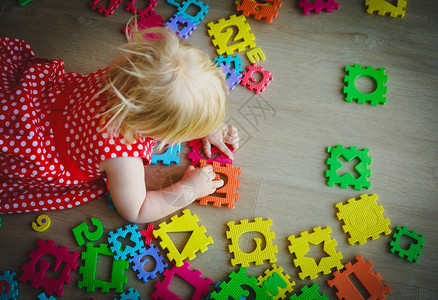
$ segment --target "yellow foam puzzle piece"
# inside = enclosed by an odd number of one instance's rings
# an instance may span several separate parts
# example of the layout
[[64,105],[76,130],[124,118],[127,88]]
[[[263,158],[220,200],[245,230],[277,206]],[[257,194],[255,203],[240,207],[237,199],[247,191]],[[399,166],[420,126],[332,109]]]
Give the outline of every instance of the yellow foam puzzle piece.
[[[307,231],[300,233],[300,237],[290,236],[288,239],[291,245],[288,247],[290,254],[295,254],[294,265],[301,268],[301,271],[298,275],[302,280],[308,276],[312,279],[317,278],[319,272],[323,272],[325,275],[331,273],[331,269],[336,267],[339,270],[343,268],[341,261],[343,257],[341,253],[336,251],[337,243],[335,239],[331,239],[330,234],[332,232],[330,226],[323,229],[320,227],[315,227],[310,235]],[[327,256],[321,258],[318,264],[316,262],[314,258],[305,256],[310,250],[309,244],[316,245],[320,244],[323,243],[323,249]]]
[[405,15],[405,9],[407,4],[407,0],[398,0],[397,3],[397,7],[392,4],[384,0],[366,0],[365,5],[368,6],[367,11],[368,14],[373,14],[376,10],[378,14],[378,15],[383,16],[387,14],[388,13],[390,13],[390,17],[395,18],[399,16],[403,18]]
[[[195,214],[191,214],[189,209],[185,209],[182,216],[178,216],[176,215],[171,218],[171,222],[168,223],[164,222],[159,225],[159,229],[153,231],[154,238],[161,238],[160,245],[162,249],[167,249],[168,253],[167,255],[170,261],[174,260],[177,268],[183,265],[183,261],[187,258],[191,260],[195,258],[198,251],[204,252],[208,249],[207,245],[214,244],[213,238],[205,235],[206,230],[204,226],[200,226],[196,223],[200,220]],[[191,235],[183,249],[180,253],[168,235],[170,232],[192,232]]]
[[261,48],[257,47],[256,48],[249,50],[246,53],[246,55],[249,61],[253,64],[257,62],[258,61],[267,59],[264,53]]
[[[231,264],[234,266],[238,264],[242,265],[242,267],[248,267],[250,262],[253,262],[257,265],[263,264],[263,261],[269,259],[270,263],[276,262],[275,253],[278,252],[277,246],[272,243],[275,238],[275,233],[269,229],[272,224],[272,219],[263,220],[260,218],[255,218],[253,222],[250,222],[246,219],[240,221],[240,224],[236,224],[232,221],[228,222],[229,231],[226,232],[227,239],[231,239],[231,245],[229,245],[229,252],[234,254],[234,258],[231,259]],[[241,251],[238,244],[239,235],[249,232],[257,232],[263,235],[265,240],[265,248],[261,249],[262,240],[258,238],[254,238],[256,245],[256,249],[250,253],[246,253]]]
[[295,286],[295,281],[290,282],[290,275],[282,273],[284,272],[283,267],[277,267],[274,263],[271,269],[267,269],[265,272],[265,276],[259,276],[257,285],[261,286],[265,286],[269,293],[273,298],[273,300],[283,299],[286,297],[285,293],[291,293],[293,290],[293,286]]
[[388,218],[384,218],[382,214],[384,210],[382,206],[377,204],[378,196],[375,194],[370,195],[364,194],[357,200],[353,198],[348,200],[347,204],[339,203],[335,205],[338,210],[337,217],[340,221],[343,220],[344,224],[342,227],[344,232],[349,234],[348,243],[352,245],[357,242],[361,245],[367,242],[367,238],[378,239],[383,232],[386,236],[391,233],[389,227],[390,222]]

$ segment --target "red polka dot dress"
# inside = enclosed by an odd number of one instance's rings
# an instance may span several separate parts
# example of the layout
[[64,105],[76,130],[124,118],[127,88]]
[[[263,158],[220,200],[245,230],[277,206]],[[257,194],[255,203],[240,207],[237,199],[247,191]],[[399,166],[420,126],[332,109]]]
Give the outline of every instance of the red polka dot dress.
[[102,78],[108,70],[106,69],[87,75],[65,72],[63,60],[42,59],[35,56],[29,44],[16,39],[0,38],[0,213],[18,213],[38,211],[57,210],[75,207],[105,195],[107,191],[104,174],[99,169],[100,163],[106,159],[118,157],[141,157],[146,165],[151,159],[152,151],[155,141],[147,138],[140,138],[130,145],[124,144],[123,138],[109,136],[107,132],[99,127],[100,121],[97,116],[105,102],[104,96],[94,97],[103,85]]

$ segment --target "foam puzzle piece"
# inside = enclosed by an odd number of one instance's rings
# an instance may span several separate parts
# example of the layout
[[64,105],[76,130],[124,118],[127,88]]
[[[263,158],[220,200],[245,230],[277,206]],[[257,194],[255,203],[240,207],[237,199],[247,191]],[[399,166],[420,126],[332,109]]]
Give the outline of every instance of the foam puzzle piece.
[[[127,259],[128,255],[132,257],[144,251],[144,244],[141,239],[141,235],[137,225],[133,224],[134,225],[129,225],[125,226],[125,229],[119,228],[115,231],[109,232],[108,242],[111,246],[111,251],[115,253],[114,260],[124,259],[122,260]],[[126,238],[130,233],[130,241],[136,245],[134,247],[127,245],[122,249],[123,244],[117,238]]]
[[394,18],[399,17],[403,18],[405,15],[405,9],[407,4],[407,0],[397,0],[397,7],[392,4],[384,0],[365,0],[365,4],[367,7],[367,12],[368,14],[372,14],[377,11],[378,15],[383,16],[389,13],[390,17]]
[[[295,237],[295,235],[289,236],[288,239],[291,245],[288,248],[290,253],[295,255],[296,259],[293,260],[295,266],[300,267],[301,271],[298,275],[302,280],[309,276],[311,280],[317,278],[319,273],[323,272],[325,275],[331,273],[332,268],[342,269],[343,266],[341,262],[342,258],[342,254],[334,249],[337,245],[336,239],[330,238],[331,228],[327,227],[323,229],[320,227],[315,227],[310,234],[306,231],[300,233],[300,237]],[[318,265],[314,258],[305,256],[309,252],[310,248],[309,245],[318,245],[323,243],[323,250],[328,255],[321,258]]]
[[175,275],[176,274],[191,285],[195,290],[193,295],[191,299],[195,300],[202,299],[210,293],[209,286],[214,282],[209,278],[203,279],[200,271],[196,270],[190,271],[190,263],[185,262],[181,267],[173,267],[170,271],[169,269],[165,270],[164,274],[164,280],[156,282],[154,286],[157,289],[151,295],[153,299],[181,299],[175,294],[168,289]]
[[91,0],[89,4],[91,9],[92,9],[96,11],[105,16],[109,16],[109,15],[113,14],[118,7],[122,1],[123,0],[109,0],[109,4],[107,8],[103,5],[98,3],[103,0]]
[[171,164],[172,163],[179,164],[180,160],[180,158],[177,154],[181,152],[181,146],[182,145],[178,144],[173,146],[168,145],[166,150],[164,153],[160,154],[154,154],[152,155],[152,159],[150,163],[151,164],[155,165],[160,161],[166,166],[170,166]]
[[354,274],[359,281],[371,296],[367,299],[384,299],[387,297],[384,295],[392,290],[388,285],[383,286],[381,282],[382,278],[379,273],[375,273],[370,269],[374,267],[370,261],[365,262],[362,255],[359,255],[355,258],[357,263],[351,264],[351,261],[345,265],[345,270],[341,271],[337,271],[333,273],[334,278],[327,280],[327,284],[331,287],[334,287],[339,291],[335,293],[339,299],[351,300],[356,299],[363,299],[361,294],[349,278],[349,274]]
[[[205,17],[208,13],[209,9],[209,6],[201,1],[197,0],[184,0],[178,8],[178,14],[183,16],[184,18],[189,20],[193,23],[197,25],[201,24],[200,23]],[[200,9],[199,10],[195,16],[190,15],[192,14],[187,13],[187,9],[192,5],[196,6]]]
[[[241,168],[236,168],[232,165],[228,164],[222,167],[218,162],[214,162],[210,165],[213,167],[213,170],[216,174],[215,180],[220,180],[220,174],[227,176],[227,182],[221,187],[216,190],[215,194],[208,195],[197,199],[201,205],[206,205],[210,202],[212,202],[214,207],[220,207],[226,204],[228,209],[235,209],[234,201],[238,201],[239,195],[235,190],[240,187],[240,180],[236,177],[241,174]],[[200,166],[201,168],[208,165],[205,160],[200,160]],[[224,197],[221,196],[224,195]]]
[[[148,279],[155,279],[158,274],[162,274],[168,266],[167,263],[164,263],[164,258],[160,254],[159,249],[154,246],[153,244],[149,244],[143,252],[129,259],[129,261],[133,266],[133,270],[137,272],[137,276],[140,281],[141,279],[144,283],[148,283]],[[155,262],[155,266],[154,270],[150,271],[145,271],[144,267],[150,260],[146,256],[152,257]]]
[[283,299],[286,297],[286,293],[291,293],[293,290],[293,286],[295,286],[295,281],[290,282],[290,277],[288,274],[284,274],[284,271],[282,267],[277,267],[274,263],[271,268],[266,270],[264,276],[258,276],[258,285],[263,286],[267,290],[269,295],[272,296],[273,300]]
[[[189,19],[182,15],[178,14],[174,14],[169,20],[169,21],[165,24],[176,33],[179,38],[183,38],[186,39],[196,30],[197,26],[197,24],[193,22]],[[181,29],[180,26],[184,26]]]
[[377,204],[378,196],[375,194],[370,195],[364,194],[357,200],[353,198],[347,200],[347,204],[338,203],[334,206],[338,209],[337,218],[345,224],[341,227],[345,233],[349,233],[348,243],[351,245],[358,243],[361,245],[367,242],[367,239],[371,238],[374,240],[380,237],[383,232],[386,236],[391,233],[389,227],[390,222],[388,218],[384,218],[383,215],[384,210],[382,206]]
[[18,284],[16,280],[15,279],[16,273],[12,271],[4,271],[0,276],[0,299],[17,299],[19,293],[17,288]]
[[[219,19],[216,23],[212,22],[208,23],[207,25],[209,29],[208,33],[212,40],[213,45],[217,47],[217,51],[218,55],[222,55],[226,53],[228,55],[232,55],[235,51],[239,52],[243,52],[247,47],[252,48],[256,46],[254,34],[250,33],[251,29],[244,16],[239,16],[233,15],[228,19]],[[230,40],[233,35],[234,31],[237,31],[232,41]],[[233,43],[231,43],[229,46],[229,41]]]
[[44,214],[41,215],[36,218],[36,221],[32,222],[32,229],[38,232],[42,232],[46,230],[50,227],[51,223],[51,221],[50,217]]
[[95,292],[95,288],[100,288],[102,292],[109,292],[112,288],[118,293],[123,293],[123,284],[127,283],[127,277],[124,272],[129,268],[129,262],[124,260],[113,260],[111,275],[111,282],[104,281],[96,278],[97,259],[99,254],[114,257],[114,253],[109,248],[107,244],[100,244],[97,248],[91,243],[86,243],[86,250],[82,252],[81,258],[84,260],[84,266],[80,266],[79,273],[82,274],[82,280],[78,280],[78,288],[85,288],[89,292]]
[[49,297],[44,293],[39,294],[37,297],[39,300],[55,300],[57,299],[53,296],[49,296]]
[[329,300],[329,299],[325,294],[321,294],[319,291],[319,287],[316,283],[312,283],[314,284],[309,288],[309,286],[305,286],[301,289],[301,293],[300,295],[296,294],[293,295],[288,299],[293,300]]
[[[153,9],[150,14],[146,16],[145,15],[141,16],[138,17],[137,22],[137,26],[139,31],[141,31],[148,28],[157,27],[163,27],[163,20],[162,16],[158,15],[157,14]],[[123,32],[128,35],[133,39],[133,36],[131,32],[135,25],[135,20],[130,22],[127,28],[125,27],[123,28]],[[148,33],[144,33],[143,36],[144,39],[150,38],[155,39],[153,38],[158,38],[156,35]]]
[[267,59],[264,53],[261,48],[257,47],[256,48],[249,50],[246,53],[246,55],[249,61],[253,64],[257,62],[258,61]]
[[[79,252],[73,251],[69,252],[68,248],[64,246],[57,247],[55,242],[51,240],[45,241],[41,239],[37,243],[38,247],[36,250],[31,252],[29,256],[32,260],[23,266],[22,269],[23,273],[19,280],[23,282],[30,281],[33,287],[37,289],[41,286],[44,288],[44,292],[50,295],[54,293],[61,297],[64,292],[63,287],[64,284],[68,284],[71,280],[70,272],[76,269],[78,265],[77,260],[79,256]],[[46,260],[39,260],[46,255],[49,255],[55,257],[55,264],[49,271],[50,263]],[[58,278],[46,277],[46,271],[57,272],[60,274]],[[37,268],[37,263],[39,263],[39,268]],[[64,267],[60,270],[61,265]]]
[[271,299],[270,295],[268,294],[267,290],[257,284],[257,280],[254,276],[250,276],[246,275],[246,269],[241,267],[237,273],[233,271],[229,276],[230,280],[227,282],[221,282],[216,290],[209,295],[210,299],[221,300],[229,300],[230,298],[234,300],[238,300],[245,299],[249,296],[250,292],[247,288],[250,288],[253,292],[255,299]]
[[95,232],[90,232],[90,228],[86,222],[84,222],[79,225],[72,230],[75,237],[76,241],[80,247],[81,246],[85,244],[84,236],[83,238],[82,233],[88,241],[96,241],[100,239],[102,237],[103,233],[103,227],[101,221],[96,218],[91,218],[91,222],[96,228]]
[[[248,66],[246,70],[243,72],[243,76],[241,80],[241,84],[242,86],[246,86],[250,91],[254,91],[257,95],[258,94],[264,91],[266,86],[268,86],[273,79],[273,76],[270,71],[266,70],[261,66],[257,66],[257,65],[258,64],[254,63],[253,64]],[[263,76],[261,80],[257,82],[257,81],[253,76],[254,73],[259,73]]]
[[[424,235],[420,235],[415,231],[410,231],[408,227],[402,226],[404,227],[397,226],[396,229],[397,230],[393,235],[394,240],[390,242],[391,250],[390,248],[391,253],[398,252],[398,257],[406,257],[407,261],[412,262],[416,262],[419,260],[419,256],[423,253],[421,248],[425,246]],[[405,248],[400,247],[400,241],[403,236],[409,237],[417,242],[411,243],[408,249],[403,249]]]
[[[215,146],[211,146],[211,158],[205,158],[202,153],[203,153],[203,145],[201,139],[197,139],[189,141],[189,145],[191,148],[191,152],[188,153],[188,157],[192,162],[191,164],[196,167],[200,162],[201,160],[205,160],[209,164],[214,163],[212,162],[216,161],[220,163],[220,165],[233,164],[233,160],[230,159],[224,154]],[[229,147],[230,151],[233,152],[235,151]],[[220,155],[216,158],[214,158],[218,155]]]
[[[169,223],[164,222],[159,225],[159,229],[153,231],[155,238],[159,237],[162,241],[160,243],[161,249],[167,249],[168,253],[167,256],[170,261],[174,261],[175,265],[179,267],[183,265],[183,261],[187,258],[191,260],[195,258],[198,251],[202,253],[208,250],[207,246],[214,243],[214,238],[205,236],[206,230],[204,226],[199,226],[197,222],[199,221],[198,217],[194,214],[192,215],[189,209],[185,209],[182,216],[174,215]],[[172,232],[192,232],[191,235],[183,249],[180,253],[167,234]]]
[[242,65],[242,61],[239,55],[234,55],[236,56],[231,55],[225,56],[221,55],[219,56],[214,58],[214,60],[217,64],[218,68],[223,63],[231,67],[235,70],[239,77],[239,79],[242,75],[243,70]]
[[167,0],[167,3],[173,5],[177,7],[180,7],[183,1],[184,3],[184,0],[183,0]]
[[[356,99],[358,104],[365,104],[363,103],[368,102],[373,106],[380,104],[384,105],[388,99],[384,96],[387,92],[387,88],[386,84],[388,80],[388,76],[385,73],[386,68],[380,68],[377,70],[370,66],[364,68],[360,65],[356,64],[352,66],[349,65],[345,66],[345,72],[347,73],[344,78],[345,85],[342,92],[346,95],[345,100],[347,102],[351,102]],[[363,93],[358,90],[355,85],[355,80],[361,76],[365,76],[373,79],[376,83],[376,88],[373,92],[369,93]]]
[[239,84],[241,80],[237,72],[229,66],[223,63],[221,64],[221,68],[222,72],[226,75],[226,85],[228,86],[229,90],[233,90],[237,84]]
[[242,13],[245,17],[249,17],[251,14],[257,20],[265,19],[269,23],[271,23],[273,19],[277,17],[278,13],[278,9],[281,8],[282,4],[281,0],[265,0],[266,3],[262,4],[254,0],[242,0],[236,7],[237,11]]
[[321,0],[310,1],[308,0],[300,0],[299,5],[299,7],[304,9],[303,10],[304,14],[307,15],[312,11],[316,13],[321,13],[324,8],[327,12],[331,12],[335,9],[339,10],[339,4],[337,1],[333,0],[325,0],[327,1]]
[[[248,267],[249,263],[253,262],[257,265],[263,264],[265,260],[269,260],[270,263],[275,263],[277,260],[275,255],[278,251],[278,247],[272,243],[275,238],[275,233],[269,229],[272,224],[272,220],[270,219],[262,220],[262,218],[255,218],[253,222],[250,222],[246,219],[240,221],[240,224],[237,224],[233,221],[228,222],[227,225],[229,229],[226,233],[227,239],[231,239],[231,245],[229,245],[229,252],[234,254],[234,258],[230,259],[233,266],[239,264],[243,267]],[[257,232],[264,236],[265,246],[262,250],[261,246],[263,241],[259,238],[253,238],[256,244],[256,248],[252,253],[247,253],[240,250],[238,242],[239,236],[249,232]]]
[[108,194],[108,199],[109,203],[107,205],[111,210],[115,210],[115,208],[114,204],[112,200],[112,198],[110,194]]
[[[152,11],[153,11],[157,4],[157,0],[147,0],[148,2],[148,4],[146,8],[140,10],[135,8],[135,2],[138,0],[128,0],[126,4],[125,10],[135,15],[143,16],[147,16],[150,15]],[[145,0],[141,0],[143,1]]]
[[152,223],[148,224],[148,225],[146,230],[139,230],[142,237],[146,237],[145,238],[144,244],[146,245],[150,245],[152,243],[152,239],[154,238],[153,234],[154,226]]
[[[331,156],[325,161],[329,168],[325,173],[325,177],[328,177],[327,186],[334,186],[334,184],[339,184],[341,188],[347,188],[350,184],[355,190],[359,190],[363,188],[370,188],[371,182],[367,180],[371,175],[371,171],[369,168],[372,160],[369,154],[369,149],[365,148],[359,150],[355,147],[346,148],[342,145],[337,145],[333,148],[328,146],[327,151]],[[343,166],[339,159],[342,155],[348,163],[357,157],[361,162],[353,169],[360,175],[356,179],[350,172],[340,176],[337,173]]]
[[120,294],[120,298],[114,298],[114,300],[142,300],[144,299],[140,298],[140,293],[132,288],[129,288],[127,292]]

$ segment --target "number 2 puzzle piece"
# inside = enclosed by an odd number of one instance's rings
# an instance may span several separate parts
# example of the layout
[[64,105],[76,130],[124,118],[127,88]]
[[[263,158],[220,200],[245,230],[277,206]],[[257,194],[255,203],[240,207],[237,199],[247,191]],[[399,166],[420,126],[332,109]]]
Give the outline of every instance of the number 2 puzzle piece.
[[[248,66],[246,70],[246,71],[243,72],[243,76],[241,80],[241,84],[242,86],[246,86],[249,90],[253,91],[257,94],[258,94],[264,91],[266,86],[268,86],[273,79],[273,76],[270,71],[266,70],[261,66],[257,66],[257,65],[258,64],[254,63],[253,64]],[[262,79],[258,82],[257,81],[253,76],[254,73],[259,73],[262,75]]]
[[[218,48],[217,51],[218,55],[226,54],[229,55],[233,54],[235,51],[240,52],[244,51],[247,47],[252,48],[256,46],[254,34],[250,33],[250,25],[246,22],[246,18],[242,16],[237,17],[236,15],[232,15],[228,20],[221,19],[216,22],[217,23],[211,22],[206,25],[209,27],[208,33],[212,40],[214,46]],[[228,45],[228,43],[233,36],[234,31],[236,33],[232,41],[233,44]]]
[[17,276],[15,272],[8,271],[4,271],[0,276],[0,299],[16,299],[18,296],[17,282],[14,277]]
[[[220,166],[219,162],[213,162],[212,166],[214,172],[219,174],[216,174],[215,180],[220,180],[220,174],[227,176],[227,182],[221,188],[217,189],[215,193],[219,195],[212,194],[195,200],[200,201],[200,204],[205,205],[209,202],[213,202],[213,207],[221,207],[221,205],[226,204],[229,209],[235,209],[234,201],[238,201],[239,194],[235,191],[240,185],[240,180],[236,177],[241,174],[241,168],[234,168],[233,165],[228,164],[225,166]],[[205,160],[200,160],[200,166],[201,168],[208,165]],[[224,195],[224,197],[221,196]]]
[[255,0],[242,0],[237,6],[237,11],[242,13],[243,15],[247,17],[251,14],[257,20],[265,19],[268,23],[272,23],[273,18],[276,18],[278,14],[278,10],[282,5],[281,0],[265,0],[263,4],[259,3]]
[[[73,251],[68,253],[69,249],[63,246],[56,247],[55,242],[50,240],[46,242],[41,239],[37,242],[38,246],[37,250],[31,252],[30,255],[31,261],[22,267],[23,274],[19,279],[23,282],[30,281],[33,287],[38,289],[41,286],[45,288],[44,292],[50,295],[55,292],[59,297],[65,292],[62,288],[64,284],[68,284],[71,280],[70,272],[76,269],[78,265],[77,260],[79,256],[79,252]],[[52,269],[49,270],[51,264],[46,260],[39,260],[46,255],[54,256],[56,260],[55,264]],[[46,277],[46,271],[57,272],[61,275],[57,278]],[[63,270],[59,270],[61,266],[63,266]],[[37,268],[37,264],[39,261],[39,268]]]
[[[205,235],[206,230],[204,226],[199,226],[197,223],[199,220],[197,216],[191,214],[189,209],[185,209],[182,216],[178,216],[176,215],[171,218],[171,222],[168,223],[164,222],[159,225],[159,229],[153,231],[154,236],[161,239],[160,245],[163,250],[167,249],[168,253],[167,256],[170,261],[174,261],[176,266],[179,267],[183,265],[183,261],[187,258],[191,260],[195,258],[198,251],[204,252],[208,249],[207,245],[214,244],[213,238]],[[173,232],[192,232],[190,237],[187,242],[182,251],[180,253],[173,243],[168,234]]]
[[170,166],[171,163],[179,164],[180,160],[179,156],[178,155],[181,151],[181,146],[182,145],[178,144],[173,146],[168,145],[167,149],[164,153],[160,154],[153,154],[152,157],[150,164],[156,165],[159,161],[162,161],[163,165]]
[[350,262],[345,265],[345,269],[341,273],[339,270],[333,273],[334,278],[326,281],[330,287],[334,287],[339,291],[335,293],[339,299],[351,300],[358,299],[363,299],[360,291],[358,291],[352,281],[350,280],[349,275],[354,274],[355,276],[367,291],[370,296],[368,299],[386,299],[385,293],[390,292],[391,288],[387,285],[383,286],[381,282],[382,278],[379,273],[374,273],[371,269],[373,266],[369,260],[365,262],[362,255],[358,255],[356,258],[356,263],[352,264]]
[[[424,235],[420,235],[415,231],[410,231],[408,227],[402,226],[404,227],[397,226],[396,229],[398,231],[393,234],[393,238],[394,240],[390,242],[391,250],[390,248],[391,253],[399,252],[397,256],[402,257],[406,256],[406,259],[410,262],[417,262],[422,252],[421,248],[425,245],[424,239]],[[415,243],[411,243],[408,249],[403,249],[405,248],[400,247],[400,241],[403,236],[410,238],[416,241]]]
[[391,18],[395,18],[399,16],[403,18],[405,15],[405,9],[407,4],[407,0],[397,0],[397,7],[392,4],[384,0],[366,0],[365,4],[368,8],[367,7],[367,12],[368,14],[372,14],[377,11],[378,15],[383,16],[389,13]]
[[[189,145],[191,148],[191,152],[188,153],[188,157],[192,162],[191,164],[196,167],[199,163],[201,160],[205,160],[208,164],[212,163],[215,161],[219,162],[221,165],[232,164],[233,164],[233,160],[229,159],[226,155],[221,152],[217,147],[213,146],[211,148],[211,158],[206,158],[202,155],[203,151],[202,141],[199,139],[195,139],[197,140],[193,140],[189,141]],[[230,148],[230,151],[234,152],[234,150]],[[220,155],[217,157],[215,156]]]
[[[226,233],[227,239],[231,239],[231,245],[229,245],[229,252],[234,254],[234,258],[231,259],[231,264],[234,266],[238,264],[242,265],[242,267],[248,267],[250,262],[253,262],[257,265],[263,264],[264,260],[269,260],[270,263],[275,263],[277,260],[274,255],[278,252],[278,247],[272,243],[275,238],[275,233],[269,229],[272,224],[272,219],[263,220],[260,218],[255,218],[253,222],[250,222],[246,219],[240,221],[240,224],[236,224],[232,221],[228,222],[227,225],[229,229]],[[253,252],[247,253],[240,250],[238,242],[239,236],[249,232],[256,232],[262,234],[265,240],[265,246],[262,250],[261,246],[263,241],[259,238],[253,238],[257,246]]]
[[339,9],[339,3],[334,0],[317,0],[313,1],[305,0],[300,0],[299,5],[300,8],[303,8],[304,14],[309,14],[312,10],[316,13],[321,13],[324,8],[327,12],[332,12],[334,8],[335,9]]
[[381,205],[377,205],[378,198],[376,194],[369,195],[363,193],[358,200],[353,199],[349,199],[347,204],[339,203],[335,205],[338,210],[337,217],[340,221],[343,220],[344,224],[342,227],[344,232],[349,234],[348,243],[352,245],[357,242],[361,245],[367,242],[368,237],[374,240],[380,237],[380,234],[384,233],[386,235],[390,234],[391,230],[389,228],[390,221],[382,215],[384,211],[383,207]]
[[[301,280],[309,276],[311,280],[317,278],[319,272],[323,272],[325,275],[331,273],[331,269],[336,267],[339,271],[343,266],[341,262],[343,257],[341,253],[336,251],[337,243],[335,239],[331,239],[330,234],[332,232],[330,226],[323,229],[320,227],[315,227],[310,235],[307,231],[300,233],[300,237],[290,236],[288,239],[290,243],[289,250],[290,254],[295,254],[294,265],[301,268],[301,272],[298,274]],[[309,252],[310,248],[309,245],[318,245],[323,243],[323,250],[329,256],[325,256],[320,259],[319,263],[316,262],[314,258],[304,256]]]
[[283,299],[286,297],[285,293],[291,293],[293,290],[293,286],[295,286],[295,281],[290,282],[290,276],[287,274],[283,274],[283,267],[277,267],[274,263],[271,269],[267,269],[265,272],[265,276],[258,276],[258,285],[263,286],[267,290],[269,295],[273,298],[273,300]]

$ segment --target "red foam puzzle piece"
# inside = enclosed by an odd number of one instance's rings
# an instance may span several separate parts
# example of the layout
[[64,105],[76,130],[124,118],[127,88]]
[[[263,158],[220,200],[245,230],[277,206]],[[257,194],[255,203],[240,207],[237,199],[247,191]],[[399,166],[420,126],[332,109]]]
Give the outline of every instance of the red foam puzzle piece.
[[91,0],[89,4],[91,8],[92,9],[104,15],[104,16],[108,16],[114,13],[117,8],[122,1],[123,0],[110,0],[109,3],[108,8],[101,4],[97,4],[102,0]]
[[[148,0],[148,6],[144,9],[140,10],[135,8],[135,4],[136,0],[129,0],[126,4],[126,8],[124,9],[128,12],[130,12],[135,15],[136,14],[138,14],[140,16],[147,16],[151,14],[154,10],[154,8],[157,4],[157,0]],[[143,1],[145,0],[141,0]]]
[[139,230],[141,235],[145,237],[145,245],[150,245],[152,243],[152,239],[154,238],[153,232],[154,228],[154,225],[151,223],[150,225],[149,223],[146,230]]
[[[273,77],[270,71],[266,70],[261,66],[257,66],[256,62],[253,64],[248,66],[246,70],[246,71],[243,72],[243,76],[241,80],[241,85],[243,86],[247,86],[248,89],[255,92],[257,94],[258,94],[264,91],[266,86],[268,86],[273,78]],[[262,75],[262,79],[258,82],[257,81],[253,76],[253,74],[258,72]]]

